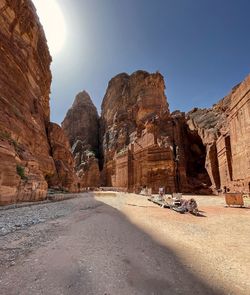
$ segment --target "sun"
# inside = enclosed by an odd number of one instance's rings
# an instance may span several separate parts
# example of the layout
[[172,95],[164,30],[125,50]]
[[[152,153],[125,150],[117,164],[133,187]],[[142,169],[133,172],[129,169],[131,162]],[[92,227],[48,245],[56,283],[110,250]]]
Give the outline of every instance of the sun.
[[37,10],[37,13],[39,17],[40,21],[43,26],[48,44],[50,52],[53,57],[57,55],[63,47],[66,39],[66,26],[64,16],[56,0],[32,0]]

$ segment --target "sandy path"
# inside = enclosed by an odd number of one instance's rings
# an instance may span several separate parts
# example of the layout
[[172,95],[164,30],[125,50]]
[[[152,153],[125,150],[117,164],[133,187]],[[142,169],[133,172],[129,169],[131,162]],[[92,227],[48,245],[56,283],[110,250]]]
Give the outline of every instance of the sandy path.
[[[250,294],[249,276],[250,262],[248,255],[250,242],[250,237],[248,231],[250,223],[250,210],[236,209],[227,209],[223,207],[223,200],[216,198],[215,200],[199,197],[198,201],[202,210],[207,217],[195,217],[187,214],[182,215],[167,209],[162,209],[147,201],[145,197],[125,194],[121,194],[117,197],[102,196],[94,198],[91,194],[87,197],[85,193],[81,198],[58,203],[60,210],[66,214],[53,219],[51,214],[43,214],[44,222],[9,234],[1,237],[0,246],[0,256],[7,257],[13,255],[11,266],[3,260],[0,269],[0,276],[1,294],[47,294],[51,295],[62,294],[171,294]],[[46,210],[52,210],[50,206],[46,205]],[[57,205],[53,205],[53,210],[57,210]],[[67,210],[62,210],[62,204]]]
[[[160,244],[172,250],[175,255],[180,258],[183,264],[196,276],[207,282],[211,283],[228,294],[250,294],[250,281],[249,277],[250,261],[249,251],[250,247],[250,210],[237,208],[224,208],[224,199],[219,197],[195,196],[200,208],[203,212],[204,217],[196,217],[189,214],[182,215],[167,209],[162,209],[148,202],[145,197],[129,195],[117,206],[128,216],[131,223],[136,225]],[[116,206],[113,199],[105,201],[113,206]]]

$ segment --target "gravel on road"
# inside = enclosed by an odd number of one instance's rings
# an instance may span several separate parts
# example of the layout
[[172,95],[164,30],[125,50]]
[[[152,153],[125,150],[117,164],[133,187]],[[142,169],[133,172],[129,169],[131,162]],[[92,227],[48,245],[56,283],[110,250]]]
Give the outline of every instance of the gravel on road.
[[44,294],[49,295],[69,294],[104,295],[143,294],[147,295],[198,294],[220,294],[243,295],[250,294],[249,270],[250,266],[249,252],[250,238],[249,232],[250,220],[250,209],[225,208],[223,198],[204,196],[195,197],[203,217],[198,217],[188,214],[180,214],[168,209],[163,209],[148,201],[147,197],[131,194],[115,193],[79,194],[75,199],[52,203],[48,203],[13,209],[0,211],[0,278],[1,294],[12,295]]

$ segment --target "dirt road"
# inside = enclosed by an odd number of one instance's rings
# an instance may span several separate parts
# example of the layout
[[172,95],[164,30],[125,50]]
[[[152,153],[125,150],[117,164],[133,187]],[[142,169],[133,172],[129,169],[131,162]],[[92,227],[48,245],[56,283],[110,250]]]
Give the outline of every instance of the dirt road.
[[250,209],[226,209],[221,198],[198,197],[197,199],[205,217],[196,217],[188,214],[182,215],[167,209],[162,209],[147,201],[146,197],[126,194],[111,195],[107,194],[96,196],[92,194],[83,194],[77,198],[61,202],[11,210],[0,211],[0,294],[18,294],[22,295],[37,294],[55,295],[60,294],[113,295],[152,294],[250,294],[250,282],[249,275],[250,263],[249,254],[250,236],[249,232],[250,220]]

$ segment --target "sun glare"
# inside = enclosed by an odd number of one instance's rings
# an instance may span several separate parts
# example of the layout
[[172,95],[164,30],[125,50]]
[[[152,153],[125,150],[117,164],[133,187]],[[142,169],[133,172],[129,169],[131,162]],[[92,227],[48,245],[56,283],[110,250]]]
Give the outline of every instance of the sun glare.
[[46,36],[51,55],[54,57],[63,47],[66,37],[66,27],[64,17],[59,5],[56,0],[32,0],[37,10],[37,13],[39,17],[40,21],[43,26]]

